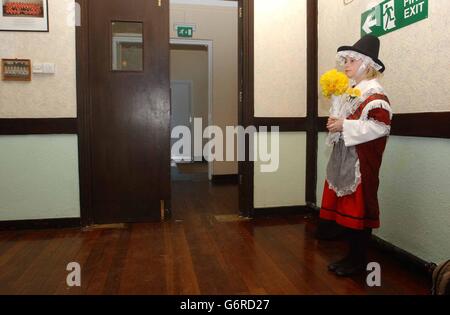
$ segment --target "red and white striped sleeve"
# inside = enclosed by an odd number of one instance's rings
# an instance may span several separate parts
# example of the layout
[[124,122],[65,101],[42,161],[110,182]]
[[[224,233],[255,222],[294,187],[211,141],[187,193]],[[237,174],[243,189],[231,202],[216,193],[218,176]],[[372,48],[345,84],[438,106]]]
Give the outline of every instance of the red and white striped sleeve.
[[392,110],[388,102],[384,100],[374,100],[366,105],[359,120],[344,120],[343,129],[343,138],[346,146],[353,146],[380,138],[390,134],[390,128],[393,115]]

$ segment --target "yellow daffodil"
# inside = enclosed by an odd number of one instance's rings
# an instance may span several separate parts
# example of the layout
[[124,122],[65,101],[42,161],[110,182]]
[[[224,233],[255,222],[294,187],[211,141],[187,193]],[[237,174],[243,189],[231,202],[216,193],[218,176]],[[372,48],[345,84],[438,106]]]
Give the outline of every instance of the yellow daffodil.
[[332,94],[338,96],[345,93],[348,89],[349,83],[349,78],[343,73],[336,70],[338,69],[332,69],[321,76],[320,80],[320,84],[322,88],[322,93],[325,97],[330,98]]
[[347,94],[352,97],[360,97],[361,95],[361,91],[359,89],[355,88],[350,88],[346,91],[346,95]]

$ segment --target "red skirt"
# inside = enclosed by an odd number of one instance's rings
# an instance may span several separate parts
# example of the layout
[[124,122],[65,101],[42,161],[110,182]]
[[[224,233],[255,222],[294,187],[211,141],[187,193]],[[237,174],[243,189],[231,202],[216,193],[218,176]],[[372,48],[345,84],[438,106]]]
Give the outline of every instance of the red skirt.
[[366,209],[362,185],[360,184],[357,189],[353,194],[340,197],[338,197],[334,191],[330,189],[327,181],[325,180],[324,190],[322,200],[322,206],[320,212],[320,218],[327,220],[335,221],[338,224],[353,229],[361,230],[367,228],[379,228],[380,226],[379,216],[376,218],[370,218],[366,216]]

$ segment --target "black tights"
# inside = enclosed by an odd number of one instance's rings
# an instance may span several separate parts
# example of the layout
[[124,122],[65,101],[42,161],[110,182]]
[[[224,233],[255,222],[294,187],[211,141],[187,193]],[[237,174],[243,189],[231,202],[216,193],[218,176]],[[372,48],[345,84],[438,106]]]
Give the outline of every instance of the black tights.
[[367,250],[372,234],[372,229],[356,230],[352,229],[348,229],[348,237],[350,248],[348,253],[347,258],[351,259],[354,263],[363,264],[367,263]]

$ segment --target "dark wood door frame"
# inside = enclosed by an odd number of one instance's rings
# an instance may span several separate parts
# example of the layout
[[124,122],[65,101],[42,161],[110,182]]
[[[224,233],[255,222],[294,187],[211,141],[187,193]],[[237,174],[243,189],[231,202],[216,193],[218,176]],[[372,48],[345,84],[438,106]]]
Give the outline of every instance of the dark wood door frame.
[[[239,60],[239,76],[238,81],[239,83],[238,92],[239,90],[238,101],[239,106],[238,111],[239,116],[238,120],[239,124],[245,128],[251,125],[253,121],[253,101],[251,100],[252,94],[250,89],[253,85],[253,74],[249,71],[252,69],[253,57],[253,1],[238,0],[239,12],[238,38]],[[249,138],[247,135],[245,143],[245,161],[240,161],[238,166],[239,170],[239,204],[241,215],[249,217],[253,215],[253,163],[249,159]]]
[[[243,46],[242,50],[243,58],[243,107],[242,111],[244,128],[252,125],[257,128],[260,126],[279,126],[281,132],[307,132],[307,138],[306,185],[306,198],[307,204],[316,204],[317,169],[317,141],[318,135],[317,126],[318,100],[317,94],[318,86],[318,29],[317,25],[318,21],[318,7],[317,0],[307,0],[307,102],[307,118],[293,118],[277,117],[259,118],[254,116],[254,0],[244,0],[239,2],[243,9]],[[245,213],[252,218],[255,214],[254,201],[254,162],[240,162],[244,164],[239,168],[243,171],[241,179],[245,185],[246,205]],[[295,210],[290,207],[282,210],[289,212]],[[247,140],[246,145],[247,154],[249,150]],[[298,209],[303,209],[300,207],[294,207]]]
[[76,54],[77,98],[78,135],[79,159],[79,175],[80,197],[80,213],[82,227],[94,224],[94,218],[92,208],[92,176],[91,153],[91,133],[92,117],[90,97],[91,93],[89,83],[89,27],[88,0],[76,0],[76,3],[79,4],[81,25],[76,27]]

